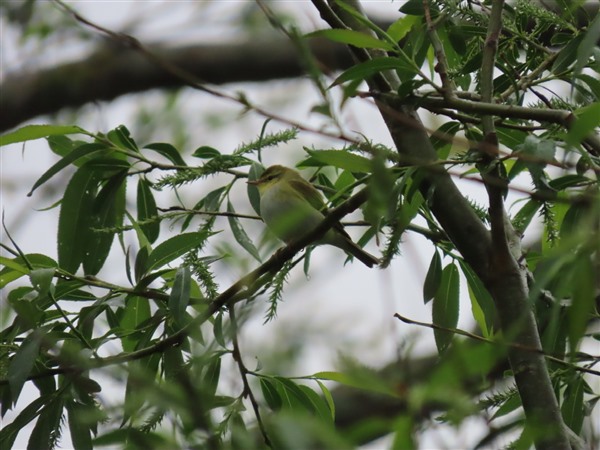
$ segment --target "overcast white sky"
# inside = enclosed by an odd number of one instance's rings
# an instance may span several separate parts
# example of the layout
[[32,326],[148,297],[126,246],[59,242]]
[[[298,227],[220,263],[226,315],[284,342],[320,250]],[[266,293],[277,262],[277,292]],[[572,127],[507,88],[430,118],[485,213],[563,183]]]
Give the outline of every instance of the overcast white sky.
[[[246,359],[267,357],[275,344],[281,349],[304,340],[303,365],[295,375],[304,375],[324,370],[334,370],[338,352],[356,356],[362,363],[376,367],[392,360],[401,349],[410,346],[415,354],[431,352],[435,347],[431,330],[418,329],[399,322],[392,317],[397,312],[416,320],[431,321],[430,306],[423,305],[421,289],[433,248],[414,233],[406,233],[400,257],[386,270],[368,269],[359,263],[343,266],[345,256],[337,249],[319,248],[313,253],[310,279],[304,276],[300,267],[294,272],[275,321],[262,326],[266,304],[259,299],[254,306],[256,314],[242,329],[242,349]],[[242,35],[229,24],[241,9],[254,7],[251,1],[175,2],[79,1],[69,3],[87,18],[108,28],[130,32],[143,41],[163,41],[169,43],[220,41],[225,36]],[[49,151],[44,140],[25,145],[3,148],[1,152],[2,207],[9,230],[24,251],[44,253],[56,258],[56,232],[58,209],[36,213],[59,199],[66,182],[66,174],[28,198],[26,194],[36,180],[57,157]],[[209,145],[226,152],[257,137],[264,119],[253,114],[239,118],[239,106],[195,92],[187,92],[179,98],[178,106],[189,119],[187,127],[191,134],[188,152],[202,145]],[[279,115],[316,126],[320,125],[320,118],[309,112],[318,99],[308,81],[293,80],[220,87],[229,92],[244,90],[254,102]],[[90,44],[71,45],[67,36],[58,35],[43,49],[33,42],[21,45],[6,24],[6,17],[1,17],[1,76],[77,58],[91,48]],[[59,123],[76,123],[91,131],[104,132],[121,124],[128,126],[136,138],[136,112],[140,106],[152,112],[164,106],[163,97],[155,91],[118,99],[109,104],[87,105],[77,117],[61,112],[56,119]],[[387,131],[372,106],[361,100],[351,101],[342,116],[344,121],[377,142],[392,145]],[[422,441],[423,448],[455,448],[474,441],[484,428],[470,420],[456,435],[440,428],[426,434]],[[302,145],[319,147],[332,144],[321,137],[304,133],[298,142],[264,153],[265,164],[280,163],[291,165],[305,157]],[[322,26],[309,1],[278,1],[268,3],[296,19],[307,30]],[[98,276],[115,283],[126,283],[122,269],[122,258],[116,245],[111,256],[115,260]],[[217,264],[219,284],[224,288],[244,274],[238,265],[233,266],[226,261]],[[388,17],[397,17],[401,2],[363,1],[366,9]],[[107,403],[119,402],[119,386],[107,379],[100,399]],[[471,328],[470,303],[463,285],[460,327]],[[485,205],[485,195],[477,184],[461,180],[472,198]],[[234,202],[239,211],[252,213],[241,185]],[[201,185],[186,187],[181,194],[193,204]],[[20,408],[36,397],[37,390],[28,384]],[[160,240],[178,232],[178,227],[163,226]],[[172,206],[176,203],[168,193],[159,197],[162,206]],[[258,238],[261,232],[261,224],[251,224],[248,229]],[[172,140],[169,129],[154,136],[168,142]],[[216,128],[210,119],[220,115],[226,126]],[[21,432],[16,448],[25,447],[28,436]],[[70,442],[66,431],[60,447],[69,448]],[[45,123],[48,118],[37,118],[34,123]],[[248,258],[248,270],[257,264]],[[378,253],[377,246],[371,245],[368,251]],[[271,132],[281,126],[271,122]],[[11,412],[4,421],[11,422]],[[369,448],[382,446],[381,441]]]

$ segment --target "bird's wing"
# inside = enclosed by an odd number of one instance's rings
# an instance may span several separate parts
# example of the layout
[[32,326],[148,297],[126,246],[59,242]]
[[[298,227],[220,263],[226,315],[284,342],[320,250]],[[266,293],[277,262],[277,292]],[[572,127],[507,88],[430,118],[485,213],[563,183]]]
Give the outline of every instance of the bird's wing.
[[[294,189],[300,193],[311,205],[322,213],[327,214],[327,209],[322,197],[318,191],[310,184],[306,183],[302,181],[290,180],[290,183]],[[351,238],[344,229],[340,222],[336,222],[332,228],[337,230],[341,235],[349,239]]]
[[290,180],[289,182],[293,189],[298,192],[304,198],[316,209],[322,212],[325,212],[325,204],[319,192],[310,184],[306,182],[297,180]]

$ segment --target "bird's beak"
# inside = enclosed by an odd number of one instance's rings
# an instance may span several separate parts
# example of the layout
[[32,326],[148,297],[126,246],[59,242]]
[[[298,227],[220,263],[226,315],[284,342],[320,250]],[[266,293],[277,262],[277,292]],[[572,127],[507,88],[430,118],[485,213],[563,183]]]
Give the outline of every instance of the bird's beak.
[[259,180],[248,180],[246,183],[250,185],[255,185],[255,186],[259,184]]

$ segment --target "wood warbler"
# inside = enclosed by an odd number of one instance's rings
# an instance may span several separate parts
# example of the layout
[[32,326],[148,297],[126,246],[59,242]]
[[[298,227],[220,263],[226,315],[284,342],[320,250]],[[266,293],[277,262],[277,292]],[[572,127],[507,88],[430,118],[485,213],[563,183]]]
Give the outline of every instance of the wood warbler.
[[[273,165],[264,171],[258,180],[248,182],[248,184],[255,185],[258,189],[260,197],[260,207],[262,219],[273,233],[284,242],[288,243],[315,229],[324,218],[326,213],[325,204],[319,192],[296,171],[280,165]],[[349,235],[345,232],[341,223],[337,222],[317,243],[333,245],[354,256],[370,268],[379,264],[379,260],[365,251],[352,241]]]

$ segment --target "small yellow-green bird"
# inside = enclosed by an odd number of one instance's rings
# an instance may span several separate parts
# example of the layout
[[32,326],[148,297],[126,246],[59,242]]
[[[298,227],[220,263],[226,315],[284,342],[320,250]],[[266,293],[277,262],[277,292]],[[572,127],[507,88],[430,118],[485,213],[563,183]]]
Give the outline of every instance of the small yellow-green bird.
[[[317,227],[325,217],[326,210],[324,202],[319,192],[295,170],[279,165],[273,165],[265,170],[258,180],[248,182],[248,184],[255,185],[259,190],[261,216],[264,222],[275,235],[286,243],[298,238]],[[352,241],[350,237],[344,230],[342,225],[338,222],[319,240],[318,244],[331,244],[354,256],[370,268],[381,263],[378,259],[365,251]]]

